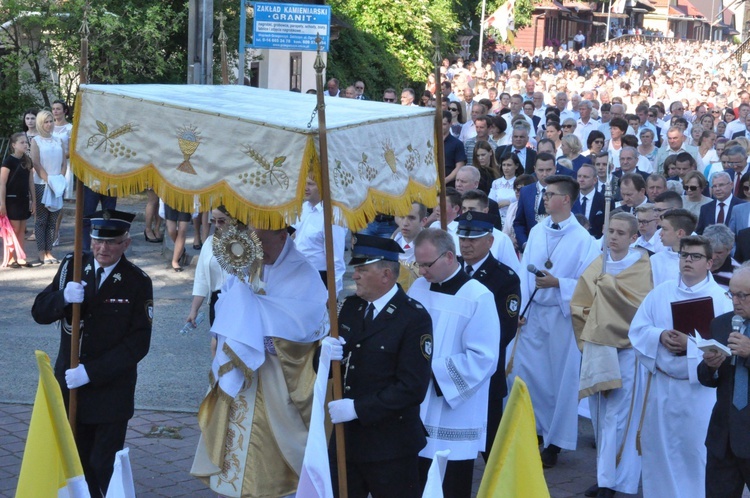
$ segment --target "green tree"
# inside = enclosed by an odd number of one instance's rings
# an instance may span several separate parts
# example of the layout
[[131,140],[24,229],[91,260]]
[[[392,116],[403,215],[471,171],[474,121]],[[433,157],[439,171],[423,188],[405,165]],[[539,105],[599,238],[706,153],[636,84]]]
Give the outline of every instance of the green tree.
[[334,13],[346,20],[351,27],[342,31],[340,38],[331,44],[328,75],[336,77],[347,83],[353,82],[354,78],[361,78],[367,83],[369,94],[374,95],[391,86],[396,87],[408,85],[418,86],[424,82],[434,66],[432,60],[435,49],[433,41],[433,31],[439,35],[443,52],[452,49],[455,43],[455,34],[460,26],[451,0],[429,0],[416,2],[408,0],[330,0]]
[[[84,16],[85,0],[70,0],[63,2],[44,0],[4,0],[0,5],[0,44],[5,46],[5,53],[0,52],[0,95],[16,93],[18,98],[2,100],[11,103],[0,110],[0,131],[4,136],[19,129],[21,112],[33,99],[36,106],[49,107],[52,101],[59,97],[71,104],[77,92],[80,51],[80,30]],[[176,83],[185,81],[187,8],[185,0],[164,0],[157,2],[142,0],[101,0],[91,3],[88,11],[89,43],[89,82],[96,83]]]

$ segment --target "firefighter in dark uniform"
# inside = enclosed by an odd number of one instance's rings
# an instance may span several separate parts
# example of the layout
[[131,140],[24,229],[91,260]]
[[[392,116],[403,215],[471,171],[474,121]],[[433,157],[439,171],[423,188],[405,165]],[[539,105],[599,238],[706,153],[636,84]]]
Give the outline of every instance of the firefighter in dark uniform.
[[[431,376],[432,326],[430,316],[420,303],[410,298],[397,284],[400,264],[398,254],[403,252],[398,243],[390,239],[356,234],[351,263],[355,268],[353,278],[356,285],[356,295],[347,298],[339,314],[339,333],[344,340],[342,367],[344,383],[344,399],[329,402],[329,412],[334,423],[345,423],[346,460],[349,498],[398,498],[419,497],[418,453],[426,444],[425,430],[420,417],[420,404],[424,399]],[[329,445],[333,483],[338,481],[334,437]]]
[[502,415],[502,400],[508,393],[504,367],[507,346],[516,334],[520,302],[520,278],[511,268],[497,260],[490,252],[494,239],[492,234],[495,216],[475,211],[465,213],[459,217],[457,231],[463,262],[463,268],[470,276],[485,285],[494,295],[501,328],[500,354],[496,373],[491,377],[490,384],[488,410],[487,445],[483,457],[487,461]]
[[[134,214],[111,210],[97,212],[90,216],[91,224],[92,252],[83,254],[81,283],[73,282],[73,258],[71,253],[64,258],[52,283],[37,296],[31,312],[36,322],[46,324],[61,320],[61,342],[55,366],[55,373],[67,404],[69,389],[78,389],[77,411],[76,441],[91,497],[105,495],[112,474],[115,454],[124,447],[128,420],[133,416],[138,362],[148,353],[150,343],[153,313],[152,280],[141,270],[125,258],[124,253],[130,244],[129,230]],[[81,303],[81,336],[79,356],[80,363],[75,369],[70,369],[70,327],[73,303]]]

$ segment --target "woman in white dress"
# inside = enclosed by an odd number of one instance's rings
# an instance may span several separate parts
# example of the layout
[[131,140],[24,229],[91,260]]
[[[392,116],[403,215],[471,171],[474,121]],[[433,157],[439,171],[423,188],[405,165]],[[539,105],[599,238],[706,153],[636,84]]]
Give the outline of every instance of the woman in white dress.
[[61,140],[53,135],[54,121],[52,114],[48,111],[43,110],[38,113],[36,120],[37,135],[32,139],[31,148],[31,154],[34,170],[34,179],[36,199],[36,215],[35,230],[36,242],[40,261],[46,264],[58,264],[59,262],[51,253],[56,221],[61,211],[51,211],[44,205],[42,201],[49,177],[56,175],[65,175],[66,169],[65,149]]
[[718,154],[714,147],[716,139],[716,134],[713,130],[704,130],[698,143],[698,150],[705,167],[703,173],[705,177],[709,180],[714,173],[724,171]]
[[516,177],[516,171],[523,171],[523,167],[515,154],[511,153],[507,153],[500,159],[500,168],[503,175],[493,181],[489,195],[489,197],[498,203],[502,224],[504,227],[506,224],[506,215],[510,204],[516,200],[515,192],[513,187]]
[[[74,176],[70,167],[69,154],[69,146],[72,129],[72,124],[67,121],[66,117],[69,111],[69,107],[63,100],[55,100],[52,105],[52,113],[54,121],[54,128],[52,135],[58,138],[62,141],[66,155],[66,173],[65,171],[66,186],[64,194],[64,199],[75,200],[75,195]],[[55,230],[55,236],[53,246],[59,245],[59,231],[63,216],[61,210],[57,220]]]

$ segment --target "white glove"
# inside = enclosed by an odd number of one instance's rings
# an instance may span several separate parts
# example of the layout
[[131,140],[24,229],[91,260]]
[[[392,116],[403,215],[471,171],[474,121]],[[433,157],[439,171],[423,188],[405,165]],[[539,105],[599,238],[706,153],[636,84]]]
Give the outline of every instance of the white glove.
[[65,375],[66,384],[69,389],[74,389],[82,386],[88,384],[90,380],[83,364],[79,364],[76,368],[66,370]]
[[342,337],[335,338],[330,336],[323,339],[322,343],[330,346],[331,350],[331,361],[341,361],[343,358],[343,347],[346,343],[345,339]]
[[336,400],[329,402],[328,407],[332,423],[342,423],[357,419],[358,417],[355,410],[354,404],[354,400],[349,398],[343,398],[345,399]]
[[77,283],[79,282],[69,281],[66,285],[64,289],[64,300],[66,304],[81,303],[84,299],[84,289],[87,284],[84,282]]

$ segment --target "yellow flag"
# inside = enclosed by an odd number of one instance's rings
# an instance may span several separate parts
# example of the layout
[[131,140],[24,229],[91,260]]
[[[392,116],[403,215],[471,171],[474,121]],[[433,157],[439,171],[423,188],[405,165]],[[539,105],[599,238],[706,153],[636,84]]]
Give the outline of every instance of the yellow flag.
[[23,458],[16,494],[16,498],[56,498],[60,496],[67,496],[71,498],[89,498],[90,496],[72,432],[67,417],[61,390],[54,376],[49,357],[43,351],[35,351],[40,376]]
[[542,498],[550,496],[544,477],[537,439],[534,413],[527,387],[520,377],[516,378],[491,451],[477,496],[479,498],[521,497],[528,498]]

